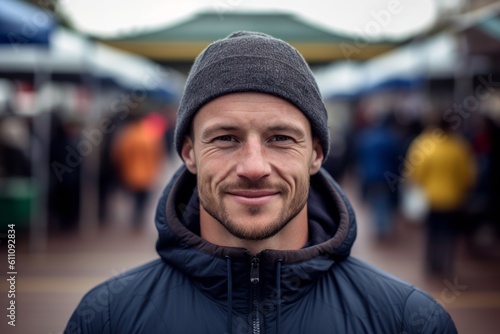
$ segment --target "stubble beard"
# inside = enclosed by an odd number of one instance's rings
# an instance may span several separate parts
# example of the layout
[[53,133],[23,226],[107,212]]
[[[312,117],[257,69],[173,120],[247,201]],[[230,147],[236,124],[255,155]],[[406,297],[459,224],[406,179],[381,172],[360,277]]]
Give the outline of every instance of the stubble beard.
[[[277,217],[263,227],[252,229],[246,226],[252,222],[237,223],[230,215],[223,201],[223,198],[229,189],[275,189],[279,191],[279,196],[283,199],[290,198],[288,188],[280,183],[272,186],[267,182],[249,183],[251,182],[239,182],[236,186],[232,185],[221,185],[218,189],[216,196],[211,193],[200,188],[199,191],[200,204],[209,215],[216,220],[232,235],[242,240],[253,241],[258,241],[265,240],[274,236],[287,226],[288,223],[300,213],[305,206],[307,202],[309,187],[309,179],[297,185],[297,192],[288,203],[283,200],[283,208],[277,213]],[[258,216],[264,211],[269,209],[259,206],[248,205],[246,208],[248,216],[260,219]]]

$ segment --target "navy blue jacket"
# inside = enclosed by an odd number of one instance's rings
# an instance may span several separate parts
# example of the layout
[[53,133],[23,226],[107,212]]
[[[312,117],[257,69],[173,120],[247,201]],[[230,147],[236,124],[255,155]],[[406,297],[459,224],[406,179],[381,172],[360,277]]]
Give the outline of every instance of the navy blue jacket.
[[157,248],[160,258],[109,280],[92,289],[83,299],[68,322],[65,333],[154,333],[176,334],[229,333],[312,333],[457,333],[449,314],[427,294],[406,283],[396,279],[349,256],[356,234],[355,216],[347,199],[333,179],[323,170],[311,178],[311,188],[308,205],[310,239],[307,248],[291,251],[266,250],[253,257],[246,249],[216,246],[199,237],[199,212],[196,191],[196,177],[181,167],[163,193],[157,209],[156,222],[159,233]]

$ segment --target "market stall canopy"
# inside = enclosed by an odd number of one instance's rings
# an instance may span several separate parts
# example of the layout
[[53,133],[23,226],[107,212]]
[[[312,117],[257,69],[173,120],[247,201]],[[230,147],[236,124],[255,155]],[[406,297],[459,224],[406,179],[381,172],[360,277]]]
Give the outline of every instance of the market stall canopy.
[[116,49],[95,41],[90,38],[68,30],[58,26],[53,14],[35,6],[15,0],[0,0],[0,78],[17,79],[35,83],[37,76],[48,74],[51,81],[89,82],[98,83],[103,87],[108,85],[124,89],[138,89],[149,93],[162,99],[171,100],[179,100],[185,77],[173,70],[157,64],[148,59]]
[[48,46],[50,36],[56,25],[56,23],[51,14],[29,4],[14,0],[0,0],[0,44],[7,44],[12,46],[29,44],[42,45]]
[[407,87],[417,84],[422,80],[426,80],[438,78],[453,78],[460,63],[460,55],[459,44],[456,36],[448,33],[443,33],[425,40],[413,42],[368,61],[365,65],[366,80],[364,90],[367,91],[387,87],[396,87],[400,86]]
[[435,80],[454,80],[456,76],[465,70],[470,76],[487,73],[495,75],[500,71],[500,1],[492,3],[457,16],[431,31],[428,36],[423,36],[411,42],[405,44],[365,62],[340,62],[315,71],[322,94],[327,99],[342,97],[354,97],[381,89],[390,88],[411,87],[424,81]]
[[359,63],[345,61],[343,62],[337,62],[324,68],[320,68],[314,72],[318,85],[322,95],[325,99],[334,98],[350,98],[356,96],[363,88],[365,80],[362,69]]
[[148,59],[110,47],[99,42],[87,40],[81,36],[63,29],[59,29],[54,35],[53,44],[54,48],[54,52],[63,55],[67,58],[70,56],[78,61],[77,65],[86,67],[88,71],[97,77],[104,77],[111,78],[121,87],[128,89],[134,89],[145,90],[158,95],[164,99],[175,101],[180,99],[183,88],[185,77],[181,74],[172,69],[157,64]]
[[91,81],[97,82],[102,86],[111,86],[124,89],[137,89],[146,91],[164,100],[177,101],[180,97],[184,82],[184,76],[171,69],[159,65],[147,59],[118,50],[94,41],[71,31],[58,27],[52,33],[49,39],[49,48],[42,48],[37,45],[21,45],[15,49],[8,45],[0,45],[0,77],[34,80],[36,74],[41,72],[50,74],[51,80],[56,81],[82,82]]
[[284,40],[296,47],[310,64],[325,63],[341,59],[367,59],[396,47],[397,42],[383,41],[371,43],[365,43],[356,50],[355,45],[359,45],[359,36],[355,37],[331,32],[289,13],[254,13],[226,12],[222,15],[216,12],[205,12],[197,15],[185,21],[166,28],[132,34],[116,38],[100,39],[105,43],[121,49],[163,62],[192,62],[199,53],[210,43],[226,36],[235,31],[242,30],[263,32]]
[[352,97],[381,89],[392,88],[409,88],[419,84],[424,80],[446,78],[453,78],[461,60],[460,55],[459,43],[456,36],[450,33],[442,33],[428,39],[412,42],[365,62],[345,62],[337,63],[325,68],[315,71],[319,86],[325,99],[340,97]]
[[462,31],[467,42],[467,51],[469,55],[481,57],[488,61],[489,71],[500,72],[500,2],[495,2],[490,5],[460,16],[457,20],[457,30]]

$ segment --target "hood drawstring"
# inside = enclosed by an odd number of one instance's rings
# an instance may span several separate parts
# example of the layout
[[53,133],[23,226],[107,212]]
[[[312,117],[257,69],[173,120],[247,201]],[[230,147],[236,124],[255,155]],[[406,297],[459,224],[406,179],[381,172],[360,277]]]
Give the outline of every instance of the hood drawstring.
[[227,327],[226,332],[227,334],[231,334],[232,332],[232,311],[233,305],[232,307],[233,297],[233,284],[232,275],[231,260],[229,256],[226,256],[227,276],[228,280],[227,287],[227,300],[228,308]]
[[276,334],[280,334],[280,327],[281,307],[281,273],[282,261],[281,259],[277,261],[277,265],[276,284]]

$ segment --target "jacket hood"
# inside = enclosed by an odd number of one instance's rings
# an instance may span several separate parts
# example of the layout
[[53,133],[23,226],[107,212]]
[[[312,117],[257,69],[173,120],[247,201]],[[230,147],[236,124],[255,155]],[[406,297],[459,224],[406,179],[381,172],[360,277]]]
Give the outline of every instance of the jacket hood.
[[[155,221],[159,234],[156,247],[161,259],[191,279],[202,290],[216,300],[227,298],[227,280],[232,279],[235,284],[234,291],[237,296],[238,289],[247,289],[251,270],[251,262],[254,257],[246,249],[240,248],[218,246],[199,237],[199,205],[195,177],[183,165],[175,174],[161,196],[157,209]],[[281,281],[280,288],[292,299],[300,296],[307,286],[331,268],[336,261],[341,261],[349,255],[356,236],[355,216],[351,206],[341,189],[329,174],[323,169],[311,178],[311,185],[308,203],[309,233],[309,244],[300,250],[265,250],[257,255],[260,261],[260,280],[266,285],[275,286],[277,274]],[[297,279],[300,280],[300,289],[296,288]],[[238,308],[236,298],[234,307]]]

